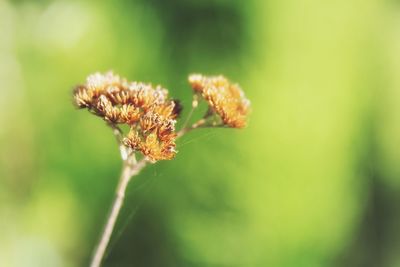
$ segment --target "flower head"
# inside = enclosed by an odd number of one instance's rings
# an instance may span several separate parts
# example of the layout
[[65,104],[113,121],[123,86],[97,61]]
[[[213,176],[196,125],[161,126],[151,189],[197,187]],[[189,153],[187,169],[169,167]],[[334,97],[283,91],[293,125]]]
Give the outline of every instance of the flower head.
[[176,136],[175,129],[175,125],[176,121],[173,119],[169,119],[156,113],[149,112],[140,118],[139,127],[132,127],[128,135],[124,140],[125,144],[135,150],[140,151],[151,160],[154,161],[165,159],[171,159],[176,155],[175,146],[176,148],[175,141]]
[[246,119],[250,109],[250,101],[245,96],[239,85],[231,83],[228,79],[221,75],[219,76],[206,76],[199,74],[193,74],[189,76],[188,80],[194,91],[202,96],[207,101],[209,106],[212,110],[214,112],[220,116],[224,124],[230,127],[237,128],[242,128],[246,126]]
[[140,151],[152,161],[171,159],[175,156],[175,121],[181,109],[180,104],[168,98],[168,90],[159,86],[153,88],[151,84],[136,82],[129,82],[125,79],[113,74],[111,71],[105,74],[96,73],[89,76],[85,84],[76,87],[73,94],[75,103],[79,108],[86,108],[96,115],[101,117],[106,121],[113,124],[125,124],[130,126],[130,130],[127,136],[123,139],[124,144],[136,151]]

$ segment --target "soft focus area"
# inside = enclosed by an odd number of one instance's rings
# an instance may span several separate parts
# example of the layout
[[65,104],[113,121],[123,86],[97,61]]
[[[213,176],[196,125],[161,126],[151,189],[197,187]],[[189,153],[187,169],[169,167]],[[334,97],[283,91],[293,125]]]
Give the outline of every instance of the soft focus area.
[[189,134],[178,141],[178,153],[175,159],[150,165],[130,183],[125,202],[104,260],[104,266],[175,267],[400,267],[400,1],[394,0],[245,0],[137,0],[133,1],[0,0],[0,267],[48,267],[88,266],[111,205],[121,168],[121,160],[114,137],[105,122],[86,111],[79,111],[72,105],[72,88],[94,72],[111,70],[129,79],[160,84],[169,89],[171,96],[184,100],[183,119],[190,109],[192,92],[187,80],[189,73],[198,72],[208,75],[222,74],[241,85],[253,107],[246,129],[202,129]]

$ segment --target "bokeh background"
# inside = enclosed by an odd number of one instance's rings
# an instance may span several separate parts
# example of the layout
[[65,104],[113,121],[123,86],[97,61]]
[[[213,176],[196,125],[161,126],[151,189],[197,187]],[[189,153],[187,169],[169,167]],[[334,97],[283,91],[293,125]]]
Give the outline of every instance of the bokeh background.
[[191,92],[186,81],[188,73],[223,74],[241,84],[252,103],[252,114],[245,130],[216,129],[198,130],[180,140],[176,159],[149,166],[129,186],[126,201],[103,266],[184,267],[311,267],[318,266],[400,267],[400,2],[395,0],[330,0],[197,0],[75,1],[60,0],[12,1],[0,0],[0,266],[87,266],[110,207],[121,165],[114,138],[104,122],[85,111],[77,111],[71,103],[71,89],[93,72],[113,70],[129,79],[159,83],[170,89],[171,95],[182,100],[186,107],[190,106]]

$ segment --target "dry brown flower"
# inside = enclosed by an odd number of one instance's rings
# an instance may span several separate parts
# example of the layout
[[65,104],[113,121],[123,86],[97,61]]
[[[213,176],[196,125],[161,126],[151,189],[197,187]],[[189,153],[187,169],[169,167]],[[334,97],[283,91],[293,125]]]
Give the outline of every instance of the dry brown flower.
[[179,103],[168,98],[168,90],[159,86],[154,88],[149,84],[138,82],[128,82],[126,79],[109,72],[105,74],[96,73],[89,76],[85,84],[76,87],[74,91],[74,96],[75,104],[80,108],[87,108],[93,113],[101,117],[106,121],[114,125],[121,124],[126,124],[130,126],[130,130],[126,138],[124,138],[124,144],[136,151],[140,151],[152,161],[171,159],[175,156],[175,121],[181,109]]
[[239,85],[231,83],[228,79],[221,75],[219,76],[206,76],[199,74],[193,74],[189,76],[188,80],[194,91],[202,96],[207,101],[209,106],[212,110],[214,112],[220,116],[224,124],[230,127],[237,128],[242,128],[246,126],[246,122],[247,116],[250,110],[250,101],[245,96]]
[[125,145],[126,145],[137,151],[140,151],[152,161],[165,160],[171,159],[176,155],[175,146],[176,148],[175,141],[176,137],[175,128],[175,119],[168,119],[156,113],[150,112],[140,118],[139,127],[132,127],[128,135],[124,140]]

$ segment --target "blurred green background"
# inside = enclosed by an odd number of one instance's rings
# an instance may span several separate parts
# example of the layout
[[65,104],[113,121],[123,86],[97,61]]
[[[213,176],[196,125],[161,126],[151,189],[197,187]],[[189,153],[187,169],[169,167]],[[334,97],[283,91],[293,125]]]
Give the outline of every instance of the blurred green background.
[[248,127],[244,130],[208,129],[192,133],[179,140],[177,159],[148,166],[129,186],[125,203],[103,266],[183,267],[236,267],[311,267],[318,266],[400,267],[400,2],[395,0],[342,0],[330,1],[308,0],[231,0],[39,1],[0,1],[0,266],[87,266],[111,204],[121,165],[115,140],[103,121],[84,111],[76,111],[72,105],[71,89],[93,72],[112,70],[131,80],[148,81],[166,86],[173,97],[182,99],[188,113],[192,93],[186,81],[188,73],[223,74],[241,84],[253,105]]

